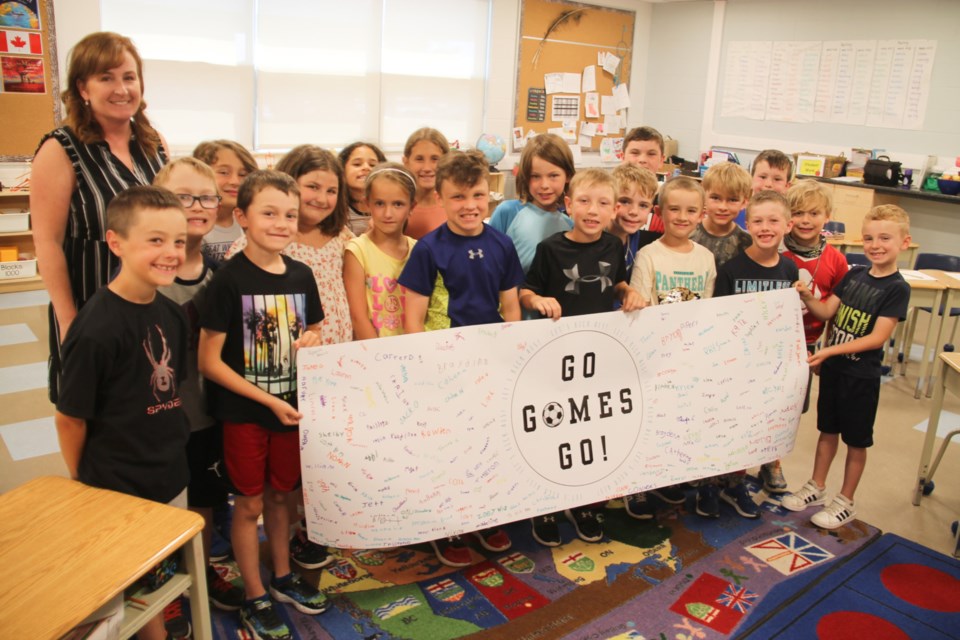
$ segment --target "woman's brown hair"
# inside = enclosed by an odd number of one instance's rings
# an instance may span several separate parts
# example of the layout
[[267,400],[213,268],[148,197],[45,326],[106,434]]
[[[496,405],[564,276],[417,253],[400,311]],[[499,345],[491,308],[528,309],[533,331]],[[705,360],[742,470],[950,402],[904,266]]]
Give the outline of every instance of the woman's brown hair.
[[139,107],[131,122],[132,129],[138,143],[149,155],[155,154],[161,143],[160,136],[150,123],[145,113],[146,103],[143,98],[144,89],[142,71],[142,61],[136,48],[130,39],[112,32],[98,32],[86,36],[74,46],[69,55],[68,71],[65,90],[61,93],[66,110],[66,123],[83,143],[90,143],[103,141],[103,131],[92,111],[81,96],[79,87],[82,82],[94,75],[119,66],[123,63],[124,53],[129,53],[136,63],[141,96]]

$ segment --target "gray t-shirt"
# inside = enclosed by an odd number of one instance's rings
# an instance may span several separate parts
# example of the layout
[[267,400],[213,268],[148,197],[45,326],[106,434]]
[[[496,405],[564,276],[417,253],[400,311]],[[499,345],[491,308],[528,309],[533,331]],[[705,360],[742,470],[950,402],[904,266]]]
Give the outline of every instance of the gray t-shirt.
[[715,256],[717,267],[722,265],[730,259],[739,254],[752,243],[751,235],[738,226],[735,226],[734,231],[726,236],[715,236],[706,231],[701,222],[690,236],[691,240],[707,248]]

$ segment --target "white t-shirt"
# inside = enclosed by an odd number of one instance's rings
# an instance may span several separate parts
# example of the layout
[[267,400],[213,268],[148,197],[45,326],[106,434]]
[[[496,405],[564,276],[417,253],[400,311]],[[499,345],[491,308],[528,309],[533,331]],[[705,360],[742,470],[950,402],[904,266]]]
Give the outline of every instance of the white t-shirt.
[[692,242],[692,252],[680,252],[667,247],[660,239],[640,249],[636,257],[630,285],[653,304],[712,297],[716,275],[715,257],[709,250],[698,244]]

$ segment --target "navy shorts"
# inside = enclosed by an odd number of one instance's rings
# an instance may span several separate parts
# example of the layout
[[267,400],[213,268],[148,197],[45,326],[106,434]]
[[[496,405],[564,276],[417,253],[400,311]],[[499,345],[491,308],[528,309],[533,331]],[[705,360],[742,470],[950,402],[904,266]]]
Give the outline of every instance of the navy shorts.
[[873,431],[879,399],[880,385],[880,378],[861,378],[835,373],[828,369],[821,372],[820,389],[817,408],[818,412],[817,425],[819,431],[828,434],[839,434],[842,440],[848,447],[867,448],[873,446]]

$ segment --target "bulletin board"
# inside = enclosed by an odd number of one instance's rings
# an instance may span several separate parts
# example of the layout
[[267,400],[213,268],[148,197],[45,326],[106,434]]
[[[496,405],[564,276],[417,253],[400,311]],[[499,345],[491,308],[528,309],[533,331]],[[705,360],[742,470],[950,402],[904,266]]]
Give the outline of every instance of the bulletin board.
[[53,0],[4,0],[0,5],[0,67],[2,74],[0,85],[0,111],[3,115],[2,135],[0,135],[0,161],[25,161],[31,159],[43,134],[57,127],[60,123],[58,70],[53,5]]
[[[620,110],[623,127],[584,139],[579,137],[583,122],[596,124],[605,122],[605,116],[586,117],[585,109],[587,97],[585,92],[562,91],[548,95],[545,74],[583,74],[587,66],[595,66],[596,94],[612,97],[617,84],[623,84],[629,91],[635,20],[635,12],[555,0],[522,0],[521,11],[513,149],[518,151],[517,129],[525,136],[530,132],[543,133],[563,126],[563,120],[554,120],[554,106],[568,120],[575,120],[576,131],[570,142],[584,142],[582,149],[599,151],[604,138],[623,138],[626,126],[625,109]],[[598,55],[610,54],[619,58],[619,65],[613,73],[604,70],[598,63]]]

